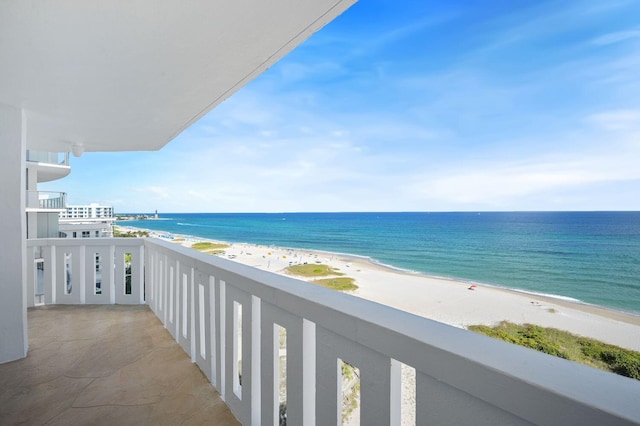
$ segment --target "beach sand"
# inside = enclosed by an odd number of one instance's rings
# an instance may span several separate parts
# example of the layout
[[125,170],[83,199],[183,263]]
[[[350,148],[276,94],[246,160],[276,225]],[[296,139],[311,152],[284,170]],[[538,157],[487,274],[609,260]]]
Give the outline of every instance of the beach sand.
[[[520,324],[527,323],[556,328],[640,352],[640,316],[564,300],[478,284],[471,291],[469,283],[414,274],[378,265],[364,258],[316,251],[265,246],[243,243],[225,243],[230,245],[220,256],[240,263],[287,276],[285,269],[292,264],[315,263],[328,265],[349,277],[354,278],[358,289],[350,293],[354,295],[460,328],[475,324],[494,325],[504,320]],[[212,240],[176,235],[148,230],[151,236],[167,240],[178,239],[179,244],[189,247],[195,242]]]

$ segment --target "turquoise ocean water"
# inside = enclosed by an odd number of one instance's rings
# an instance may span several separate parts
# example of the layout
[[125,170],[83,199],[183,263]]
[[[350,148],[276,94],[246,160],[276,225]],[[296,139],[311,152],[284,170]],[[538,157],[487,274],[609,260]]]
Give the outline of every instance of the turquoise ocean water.
[[369,257],[375,262],[428,275],[452,278],[572,299],[613,309],[640,314],[640,212],[536,212],[484,213],[297,213],[263,214],[160,214],[161,220],[127,221],[118,224],[218,240],[321,250]]

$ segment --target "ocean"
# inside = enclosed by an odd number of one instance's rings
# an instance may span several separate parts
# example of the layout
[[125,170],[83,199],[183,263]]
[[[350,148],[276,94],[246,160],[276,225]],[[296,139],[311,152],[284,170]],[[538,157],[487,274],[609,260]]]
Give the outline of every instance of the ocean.
[[160,220],[123,221],[118,224],[223,241],[319,250],[367,257],[375,262],[396,268],[424,274],[542,294],[632,313],[640,314],[640,212],[529,212],[435,213],[408,212],[404,213],[315,213],[239,214],[201,213],[160,214]]

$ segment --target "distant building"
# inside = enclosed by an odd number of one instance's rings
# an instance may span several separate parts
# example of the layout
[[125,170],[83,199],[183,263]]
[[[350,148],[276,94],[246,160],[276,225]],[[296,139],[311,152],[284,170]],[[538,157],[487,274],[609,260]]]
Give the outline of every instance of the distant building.
[[92,203],[88,205],[68,205],[65,211],[60,212],[59,221],[59,231],[61,237],[72,238],[88,238],[113,237],[113,223],[115,220],[112,206],[103,206],[96,203]]
[[113,218],[113,206],[102,206],[96,203],[92,203],[88,205],[67,205],[66,210],[60,213],[60,219],[88,219],[109,218]]

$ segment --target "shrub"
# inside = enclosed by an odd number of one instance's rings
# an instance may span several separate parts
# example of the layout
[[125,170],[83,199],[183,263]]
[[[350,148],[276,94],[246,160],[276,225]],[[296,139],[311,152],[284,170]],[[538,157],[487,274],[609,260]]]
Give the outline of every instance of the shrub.
[[548,354],[570,360],[632,378],[640,380],[640,353],[596,340],[575,335],[565,331],[528,324],[519,325],[504,321],[494,327],[490,327],[483,325],[474,325],[469,327],[470,330],[495,338],[530,348]]

